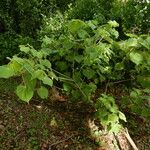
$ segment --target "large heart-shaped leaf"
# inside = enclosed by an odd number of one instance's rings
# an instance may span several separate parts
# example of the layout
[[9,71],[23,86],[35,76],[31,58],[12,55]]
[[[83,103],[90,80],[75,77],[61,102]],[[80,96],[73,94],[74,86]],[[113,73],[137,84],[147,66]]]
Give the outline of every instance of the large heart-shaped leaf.
[[44,71],[43,70],[39,70],[39,69],[35,71],[34,72],[32,75],[32,79],[38,78],[36,79],[42,80],[45,76],[46,75]]
[[86,25],[83,21],[76,19],[73,20],[68,23],[68,28],[71,33],[77,33],[77,31],[81,29],[86,27]]
[[22,100],[26,102],[29,102],[33,96],[34,93],[32,89],[29,87],[23,85],[19,85],[16,90],[16,93],[18,97]]
[[13,69],[6,66],[0,66],[0,78],[9,78],[13,76],[14,74],[14,73]]
[[43,86],[41,86],[41,87],[37,89],[37,92],[39,96],[43,99],[46,99],[48,96],[48,92],[47,88],[46,88]]

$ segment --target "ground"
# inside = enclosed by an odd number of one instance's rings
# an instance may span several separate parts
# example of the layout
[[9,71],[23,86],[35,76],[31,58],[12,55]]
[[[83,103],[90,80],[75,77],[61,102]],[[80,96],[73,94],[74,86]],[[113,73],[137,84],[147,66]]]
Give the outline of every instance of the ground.
[[[28,104],[21,101],[18,98],[13,92],[15,86],[11,86],[8,81],[1,81],[0,84],[0,145],[0,149],[3,150],[65,150],[94,150],[98,149],[98,144],[91,138],[87,123],[87,121],[92,115],[92,109],[84,104],[80,103],[76,103],[68,101],[61,102],[57,101],[52,101],[49,99],[45,101],[42,101],[35,96],[32,101]],[[150,150],[150,131],[148,122],[141,118],[133,115],[129,113],[125,115],[127,115],[128,121],[125,125],[128,129],[131,136],[137,145],[140,150]]]

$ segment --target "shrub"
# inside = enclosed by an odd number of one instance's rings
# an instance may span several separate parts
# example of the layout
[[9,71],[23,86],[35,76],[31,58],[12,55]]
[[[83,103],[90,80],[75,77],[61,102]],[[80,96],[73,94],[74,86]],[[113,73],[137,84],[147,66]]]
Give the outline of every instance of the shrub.
[[149,76],[150,70],[150,65],[149,61],[150,55],[149,51],[150,49],[150,37],[146,35],[139,36],[131,34],[129,39],[122,41],[117,41],[119,34],[115,28],[118,27],[118,23],[114,21],[110,21],[106,24],[100,26],[96,20],[87,21],[87,22],[77,19],[72,20],[64,23],[59,33],[50,37],[45,36],[42,43],[41,50],[37,51],[32,46],[28,45],[25,46],[21,45],[20,48],[21,53],[17,56],[13,56],[8,64],[0,67],[0,78],[9,78],[15,76],[19,76],[22,78],[22,82],[17,86],[16,93],[22,101],[29,102],[32,98],[35,91],[42,99],[48,98],[48,86],[52,87],[55,82],[59,83],[59,85],[67,94],[71,96],[72,100],[81,101],[81,100],[94,106],[98,115],[97,117],[105,128],[114,132],[120,127],[119,120],[120,119],[125,121],[125,117],[118,109],[113,98],[105,93],[98,99],[96,104],[92,99],[92,97],[99,85],[103,84],[105,85],[122,80],[132,80],[133,83],[141,87],[150,88],[150,80]]

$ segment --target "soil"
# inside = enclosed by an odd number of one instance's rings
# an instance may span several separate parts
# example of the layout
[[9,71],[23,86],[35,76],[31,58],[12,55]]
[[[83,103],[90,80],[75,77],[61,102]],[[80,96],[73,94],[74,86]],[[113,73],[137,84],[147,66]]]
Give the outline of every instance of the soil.
[[[81,102],[75,103],[68,100],[62,102],[49,99],[45,101],[41,100],[36,97],[28,104],[21,101],[18,98],[10,89],[3,91],[1,87],[0,94],[0,150],[96,150],[100,149],[97,143],[91,138],[87,123],[89,118],[93,117],[93,108],[86,104]],[[125,125],[128,129],[131,136],[136,144],[140,150],[150,150],[150,136],[149,122],[143,119],[129,113],[126,114],[128,122]]]

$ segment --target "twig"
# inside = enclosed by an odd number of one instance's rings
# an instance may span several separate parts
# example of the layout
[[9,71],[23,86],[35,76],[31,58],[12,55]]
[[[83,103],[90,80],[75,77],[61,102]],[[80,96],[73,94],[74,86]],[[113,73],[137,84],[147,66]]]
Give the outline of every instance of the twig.
[[75,80],[69,77],[68,76],[61,73],[54,69],[52,69],[52,70],[62,76],[64,77],[59,77],[59,79],[66,80],[67,81],[71,81],[75,83],[75,85],[83,95],[85,97],[87,97],[85,93],[84,93],[80,87],[76,82]]
[[105,90],[105,94],[107,94],[108,87],[109,83],[109,80],[106,84]]
[[122,80],[114,82],[112,83],[115,84],[120,83],[133,80],[135,79],[124,79],[126,80]]
[[51,70],[53,71],[60,75],[65,77],[66,78],[70,79],[71,81],[70,77],[66,76],[68,75],[63,74],[58,71],[54,69]]
[[82,90],[78,84],[74,81],[76,86],[85,98],[88,97],[86,95]]
[[138,149],[134,142],[131,138],[128,132],[127,128],[125,128],[125,133],[124,133],[127,139],[133,148],[134,150],[138,150]]
[[75,135],[72,135],[67,138],[56,142],[50,145],[49,146],[49,150],[50,150],[51,147],[57,145],[66,141],[73,137]]

